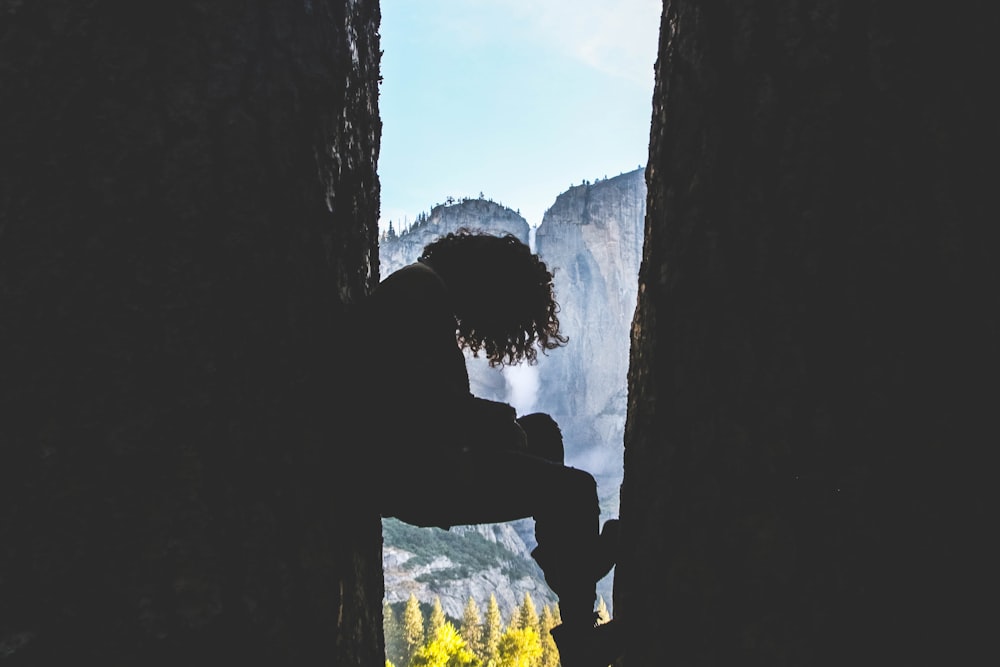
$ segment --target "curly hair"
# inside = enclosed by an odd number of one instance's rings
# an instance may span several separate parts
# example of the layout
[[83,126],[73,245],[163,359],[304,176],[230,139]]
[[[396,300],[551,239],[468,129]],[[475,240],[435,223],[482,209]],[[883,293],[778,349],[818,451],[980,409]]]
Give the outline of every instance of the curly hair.
[[558,304],[555,299],[551,274],[544,263],[522,242],[513,235],[495,236],[462,228],[426,245],[418,261],[426,263],[443,278],[452,293],[457,324],[457,339],[460,346],[468,348],[475,357],[483,350],[491,366],[512,365],[525,359],[529,365],[537,362],[537,347],[544,353],[567,343],[567,337],[559,333]]

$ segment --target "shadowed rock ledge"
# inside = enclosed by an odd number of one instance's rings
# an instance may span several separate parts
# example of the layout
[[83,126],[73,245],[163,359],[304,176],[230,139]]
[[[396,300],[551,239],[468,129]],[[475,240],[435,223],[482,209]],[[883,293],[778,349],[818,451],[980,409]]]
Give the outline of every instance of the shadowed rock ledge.
[[376,264],[379,23],[378,2],[129,3],[52,1],[3,3],[0,39],[0,364],[0,444],[0,658],[10,665],[383,665],[379,517],[357,501],[351,453],[356,444],[340,410],[344,304],[366,293]]

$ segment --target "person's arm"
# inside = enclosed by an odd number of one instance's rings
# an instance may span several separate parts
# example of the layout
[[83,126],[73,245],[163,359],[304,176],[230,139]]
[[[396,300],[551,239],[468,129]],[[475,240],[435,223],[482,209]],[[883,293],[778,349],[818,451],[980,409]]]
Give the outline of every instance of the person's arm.
[[508,404],[477,397],[470,394],[467,400],[461,402],[461,419],[470,435],[466,448],[469,451],[494,451],[498,450],[527,451],[527,438],[523,430],[516,421],[516,410]]

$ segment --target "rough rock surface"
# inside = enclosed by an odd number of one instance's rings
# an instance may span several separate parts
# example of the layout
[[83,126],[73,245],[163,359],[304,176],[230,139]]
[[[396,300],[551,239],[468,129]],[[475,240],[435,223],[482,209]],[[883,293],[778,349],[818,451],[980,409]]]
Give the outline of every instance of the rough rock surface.
[[[438,597],[446,614],[454,618],[461,618],[463,608],[470,596],[483,607],[491,595],[495,596],[505,619],[523,601],[525,593],[530,594],[536,605],[554,604],[557,600],[543,580],[541,573],[530,559],[528,547],[511,524],[490,524],[478,526],[456,526],[449,531],[457,537],[474,533],[497,545],[502,555],[483,567],[471,568],[446,548],[429,560],[416,558],[414,552],[394,545],[388,542],[383,546],[383,564],[385,575],[385,598],[389,603],[403,602],[412,594],[425,603]],[[437,531],[439,529],[411,529]]]
[[698,0],[669,0],[665,5],[656,75],[648,177],[649,209],[629,379],[629,409],[621,512],[625,555],[616,572],[616,614],[630,635],[623,666],[722,665],[970,664],[995,651],[992,614],[996,576],[995,517],[996,386],[1000,311],[997,307],[996,95],[984,82],[995,79],[997,14],[985,3],[946,13],[933,5],[846,1],[709,3]]
[[24,665],[383,665],[378,514],[359,497],[341,405],[346,303],[361,297],[369,287],[378,225],[378,2],[133,2],[0,2],[0,506],[0,663]]

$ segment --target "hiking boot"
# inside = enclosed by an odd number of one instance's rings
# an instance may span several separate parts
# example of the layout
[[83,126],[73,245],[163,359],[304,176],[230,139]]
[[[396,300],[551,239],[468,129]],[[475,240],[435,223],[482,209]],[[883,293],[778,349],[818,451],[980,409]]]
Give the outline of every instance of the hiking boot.
[[620,626],[613,620],[600,625],[587,624],[569,625],[565,623],[550,630],[559,652],[561,667],[608,667],[624,653],[624,639]]

